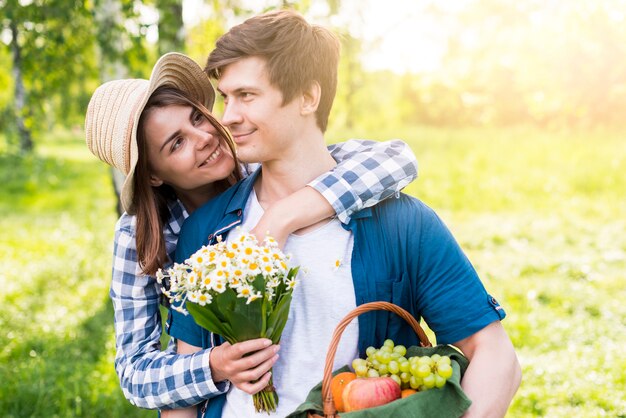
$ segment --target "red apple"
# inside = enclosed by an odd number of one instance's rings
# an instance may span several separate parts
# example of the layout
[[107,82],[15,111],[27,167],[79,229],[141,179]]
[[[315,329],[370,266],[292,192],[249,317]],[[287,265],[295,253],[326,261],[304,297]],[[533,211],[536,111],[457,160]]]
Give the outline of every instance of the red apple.
[[379,377],[375,378],[358,378],[349,382],[343,391],[342,395],[344,408],[345,412],[355,411],[367,408],[383,405],[401,397],[401,390],[399,385],[390,377]]

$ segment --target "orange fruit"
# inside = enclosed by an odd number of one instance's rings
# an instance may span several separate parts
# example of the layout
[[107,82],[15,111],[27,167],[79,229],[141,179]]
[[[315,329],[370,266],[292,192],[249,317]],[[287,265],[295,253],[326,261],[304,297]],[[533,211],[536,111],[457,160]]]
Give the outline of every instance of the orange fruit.
[[401,398],[405,398],[413,394],[417,393],[417,391],[413,389],[408,388],[401,391]]
[[334,376],[331,380],[331,391],[335,406],[338,412],[344,412],[344,408],[342,396],[343,392],[345,388],[348,383],[356,378],[356,374],[352,372],[343,372]]

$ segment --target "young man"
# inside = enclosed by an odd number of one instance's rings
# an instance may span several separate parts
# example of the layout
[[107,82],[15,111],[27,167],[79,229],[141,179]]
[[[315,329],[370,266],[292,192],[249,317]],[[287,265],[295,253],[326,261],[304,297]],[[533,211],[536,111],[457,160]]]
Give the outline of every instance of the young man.
[[[247,363],[246,381],[228,379],[234,386],[229,393],[210,400],[207,416],[246,417],[254,415],[250,394],[262,387],[251,387],[249,382],[261,377],[260,384],[267,383],[269,369],[273,364],[274,380],[281,401],[275,416],[286,416],[304,400],[308,391],[321,379],[325,354],[334,328],[343,316],[360,304],[380,300],[392,302],[411,312],[416,318],[423,317],[436,334],[438,344],[455,344],[471,361],[461,385],[473,403],[466,417],[500,417],[504,415],[521,379],[520,367],[511,343],[500,322],[505,314],[494,298],[488,295],[473,268],[447,229],[433,211],[415,198],[403,195],[359,212],[346,224],[331,218],[289,236],[285,249],[307,273],[300,276],[279,350],[264,348],[261,340],[213,350],[212,355],[221,356],[226,352]],[[311,25],[295,12],[281,11],[255,17],[232,29],[219,40],[207,63],[206,71],[218,80],[218,89],[226,101],[223,122],[232,132],[241,161],[261,163],[261,169],[194,213],[183,225],[177,250],[177,261],[183,261],[202,245],[214,243],[217,235],[232,239],[237,235],[235,227],[250,228],[274,202],[298,189],[336,164],[326,149],[324,135],[336,88],[339,47],[337,38],[325,28]],[[380,346],[386,337],[405,345],[418,343],[414,334],[400,318],[386,312],[364,314],[344,332],[334,366],[347,364],[370,345]],[[170,326],[170,334],[179,340],[181,351],[209,345],[213,337],[193,323],[193,318],[174,314]],[[214,379],[227,376],[216,356]],[[260,349],[248,358],[243,354]]]

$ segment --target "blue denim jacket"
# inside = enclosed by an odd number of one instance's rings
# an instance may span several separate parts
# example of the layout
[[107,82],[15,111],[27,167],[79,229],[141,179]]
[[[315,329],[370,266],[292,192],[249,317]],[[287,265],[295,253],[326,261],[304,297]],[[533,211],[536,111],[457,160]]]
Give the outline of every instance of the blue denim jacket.
[[[495,299],[488,295],[475,270],[439,217],[421,201],[403,194],[356,213],[344,228],[353,232],[352,273],[357,305],[375,301],[387,301],[402,307],[418,319],[423,318],[436,335],[438,344],[450,344],[468,337],[493,322],[504,318],[505,313]],[[188,218],[182,228],[176,253],[176,262],[182,262],[203,245],[215,243],[218,235],[225,236],[230,230],[241,224],[244,215],[243,211],[257,176],[257,172],[197,210]],[[418,345],[418,338],[405,320],[388,311],[376,311],[359,315],[359,331],[358,350],[364,358],[367,346],[380,346],[387,337],[404,346]],[[191,317],[172,311],[169,334],[190,344],[207,348],[216,343],[210,333],[196,325]],[[225,400],[225,394],[210,399],[205,417],[220,417]]]

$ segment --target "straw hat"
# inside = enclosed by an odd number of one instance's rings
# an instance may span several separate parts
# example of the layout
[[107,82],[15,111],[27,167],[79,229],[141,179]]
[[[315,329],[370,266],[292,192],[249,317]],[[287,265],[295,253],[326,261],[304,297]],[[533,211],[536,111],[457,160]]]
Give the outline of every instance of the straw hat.
[[141,79],[124,79],[111,81],[103,84],[94,93],[88,105],[85,123],[86,143],[93,154],[103,161],[119,170],[126,175],[120,198],[124,210],[130,214],[135,214],[132,206],[133,194],[133,176],[138,159],[137,132],[139,118],[150,96],[158,87],[166,85],[175,87],[194,98],[211,110],[213,105],[215,94],[208,77],[197,63],[190,58],[180,53],[169,53],[162,56],[155,65],[149,80]]

